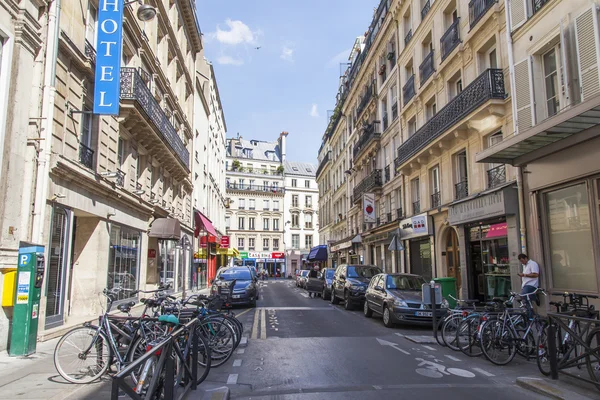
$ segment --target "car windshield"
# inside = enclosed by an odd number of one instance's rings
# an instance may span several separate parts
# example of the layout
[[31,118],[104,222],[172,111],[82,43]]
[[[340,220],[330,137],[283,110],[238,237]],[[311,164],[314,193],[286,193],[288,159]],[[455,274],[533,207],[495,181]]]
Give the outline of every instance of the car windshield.
[[405,290],[422,291],[422,284],[426,283],[425,279],[419,276],[387,276],[386,287],[388,289]]
[[229,270],[225,270],[220,273],[218,277],[220,279],[228,281],[234,280],[251,280],[251,274],[249,270],[247,269],[231,269]]
[[371,278],[376,275],[382,272],[378,267],[372,266],[363,266],[359,267],[351,266],[347,268],[347,278]]
[[309,270],[303,270],[301,274],[301,276],[305,276],[304,277],[308,276],[309,272]]
[[327,270],[326,273],[326,278],[329,279],[333,278],[335,271],[333,270]]

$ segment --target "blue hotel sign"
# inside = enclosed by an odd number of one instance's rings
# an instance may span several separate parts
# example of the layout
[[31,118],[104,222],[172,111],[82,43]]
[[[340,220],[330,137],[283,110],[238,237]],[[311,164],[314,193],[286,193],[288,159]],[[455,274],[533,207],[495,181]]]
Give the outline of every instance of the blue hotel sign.
[[93,114],[115,115],[119,115],[120,83],[120,71],[122,48],[123,16],[124,0],[100,0],[98,11],[98,29],[96,47],[97,52],[96,61],[95,79],[94,102]]

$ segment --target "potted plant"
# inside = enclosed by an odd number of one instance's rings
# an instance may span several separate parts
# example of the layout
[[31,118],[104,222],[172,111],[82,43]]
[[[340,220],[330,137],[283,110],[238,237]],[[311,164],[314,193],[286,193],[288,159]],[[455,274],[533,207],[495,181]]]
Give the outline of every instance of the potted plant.
[[283,165],[279,165],[277,169],[278,170],[276,170],[279,175],[282,175],[284,171],[284,169]]
[[232,169],[235,171],[237,171],[241,166],[240,162],[238,160],[234,160],[232,163]]
[[392,60],[394,58],[395,54],[393,51],[390,51],[387,55],[387,59],[390,60]]
[[247,167],[247,171],[250,173],[254,172],[253,171],[253,167]]

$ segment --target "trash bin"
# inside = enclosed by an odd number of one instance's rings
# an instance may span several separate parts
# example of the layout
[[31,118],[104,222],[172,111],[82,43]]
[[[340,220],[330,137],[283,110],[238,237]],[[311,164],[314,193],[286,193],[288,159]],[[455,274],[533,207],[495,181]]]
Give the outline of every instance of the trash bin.
[[442,278],[435,278],[433,279],[436,283],[440,283],[442,287],[442,293],[443,297],[447,299],[451,308],[453,308],[457,305],[455,301],[448,296],[451,295],[457,299],[456,286],[456,278],[450,277],[444,277]]

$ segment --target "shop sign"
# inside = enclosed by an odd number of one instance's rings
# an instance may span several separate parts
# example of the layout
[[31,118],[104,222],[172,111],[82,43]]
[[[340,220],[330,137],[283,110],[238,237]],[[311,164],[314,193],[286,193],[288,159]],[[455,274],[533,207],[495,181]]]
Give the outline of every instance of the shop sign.
[[352,242],[350,241],[346,241],[336,245],[330,246],[330,252],[334,252],[342,250],[348,248],[352,247]]
[[263,259],[267,258],[271,258],[271,253],[269,252],[248,252],[248,258]]
[[98,19],[97,23],[98,29],[96,47],[97,51],[96,62],[93,113],[105,115],[119,115],[120,83],[120,72],[122,48],[123,16],[124,0],[100,0],[98,6]]
[[275,259],[283,259],[285,258],[285,254],[282,252],[273,252],[272,254],[272,258]]
[[248,256],[248,252],[241,251],[240,254],[239,258],[240,257],[242,259],[246,259],[250,258]]
[[223,248],[229,248],[230,246],[230,237],[228,236],[222,236],[220,242],[220,247]]
[[148,258],[156,258],[156,250],[154,249],[149,249],[148,252]]
[[363,214],[365,223],[376,223],[376,216],[375,199],[375,195],[372,193],[364,193],[363,196]]
[[[499,191],[451,206],[448,211],[449,215],[448,219],[450,224],[455,225],[482,220],[489,218],[501,216],[508,214],[510,210],[506,209],[507,205],[511,201],[505,197],[512,197],[512,192],[516,192],[514,189],[507,188]],[[515,202],[516,204],[516,195]]]
[[417,215],[407,219],[401,220],[400,225],[400,230],[401,236],[399,237],[403,240],[418,237],[424,236],[428,236],[433,234],[433,223],[431,218],[426,213],[424,214]]

